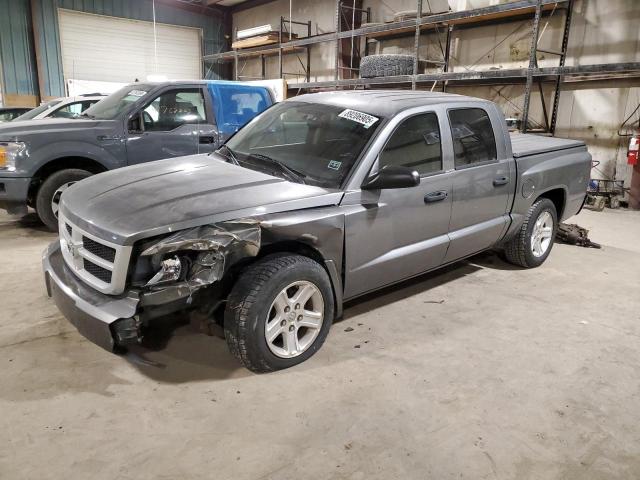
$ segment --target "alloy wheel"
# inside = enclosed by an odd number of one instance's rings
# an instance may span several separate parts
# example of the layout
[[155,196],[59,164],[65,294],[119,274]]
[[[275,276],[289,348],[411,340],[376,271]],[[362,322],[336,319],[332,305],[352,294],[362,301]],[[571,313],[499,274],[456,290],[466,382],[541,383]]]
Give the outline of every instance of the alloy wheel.
[[275,355],[282,358],[292,358],[301,355],[312,345],[320,332],[324,318],[324,300],[318,287],[309,281],[297,281],[284,288],[275,298],[270,307],[265,324],[265,337],[270,351]]

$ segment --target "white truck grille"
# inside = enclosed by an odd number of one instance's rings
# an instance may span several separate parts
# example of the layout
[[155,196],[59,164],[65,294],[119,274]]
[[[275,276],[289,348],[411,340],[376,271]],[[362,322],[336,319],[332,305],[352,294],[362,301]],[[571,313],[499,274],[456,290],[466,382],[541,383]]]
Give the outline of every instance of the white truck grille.
[[69,268],[88,285],[105,294],[119,294],[124,291],[127,273],[132,247],[119,245],[106,241],[88,233],[68,220],[59,211],[59,232],[62,255]]

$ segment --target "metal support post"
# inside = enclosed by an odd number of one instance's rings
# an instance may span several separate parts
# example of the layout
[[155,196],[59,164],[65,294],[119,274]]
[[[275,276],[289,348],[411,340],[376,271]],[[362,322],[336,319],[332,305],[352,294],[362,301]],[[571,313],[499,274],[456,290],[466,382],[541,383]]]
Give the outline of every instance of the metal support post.
[[529,58],[529,65],[527,70],[525,90],[525,96],[523,110],[523,115],[521,128],[521,132],[525,133],[527,129],[531,92],[533,80],[533,71],[537,64],[536,54],[537,50],[538,34],[542,8],[541,0],[537,0],[531,38],[531,42]]

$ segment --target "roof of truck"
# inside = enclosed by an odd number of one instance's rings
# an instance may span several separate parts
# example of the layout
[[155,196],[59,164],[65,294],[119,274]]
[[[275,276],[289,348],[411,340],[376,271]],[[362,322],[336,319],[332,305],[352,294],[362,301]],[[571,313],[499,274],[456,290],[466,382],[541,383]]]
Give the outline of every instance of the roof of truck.
[[438,92],[403,90],[363,90],[359,91],[337,91],[307,94],[291,98],[287,101],[299,101],[323,103],[348,108],[383,117],[391,117],[402,111],[418,106],[475,101],[489,102],[487,100],[461,95]]
[[185,80],[174,80],[152,81],[141,81],[128,84],[127,86],[132,87],[139,85],[159,86],[172,85],[194,84],[201,85],[213,84],[216,85],[230,85],[255,88],[256,87],[267,88],[265,85],[251,84],[239,81],[221,80],[215,80],[199,79],[191,80],[187,79]]

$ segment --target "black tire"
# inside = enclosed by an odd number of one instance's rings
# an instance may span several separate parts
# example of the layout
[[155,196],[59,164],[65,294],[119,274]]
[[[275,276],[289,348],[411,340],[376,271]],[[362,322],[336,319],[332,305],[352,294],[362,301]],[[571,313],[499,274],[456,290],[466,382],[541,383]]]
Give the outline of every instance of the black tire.
[[59,188],[66,184],[76,182],[93,175],[89,172],[81,169],[66,169],[55,172],[46,178],[38,190],[36,197],[36,211],[40,219],[50,231],[57,231],[57,217],[52,208],[52,203],[54,195]]
[[[540,198],[530,208],[521,227],[516,235],[508,242],[504,246],[504,251],[506,260],[513,264],[526,268],[532,268],[537,267],[543,263],[549,255],[552,249],[558,226],[558,222],[556,208],[552,201],[546,198]],[[535,256],[533,252],[531,240],[535,224],[538,219],[545,212],[549,212],[553,220],[553,229],[551,235],[551,241],[546,251],[540,256]]]
[[[303,256],[292,254],[275,254],[267,257],[250,266],[243,272],[230,293],[225,311],[224,322],[225,337],[231,353],[242,362],[245,367],[256,373],[263,373],[288,368],[305,361],[318,351],[325,340],[334,318],[335,306],[330,280],[324,268],[314,260]],[[315,285],[322,295],[324,307],[324,317],[318,335],[303,353],[291,358],[282,358],[274,354],[268,346],[265,334],[265,327],[272,303],[278,294],[290,284],[299,281],[307,281]]]
[[389,54],[381,54],[379,55],[369,55],[361,59],[359,69],[361,78],[371,78],[387,76],[408,75],[412,75],[414,69],[415,59],[412,55]]

